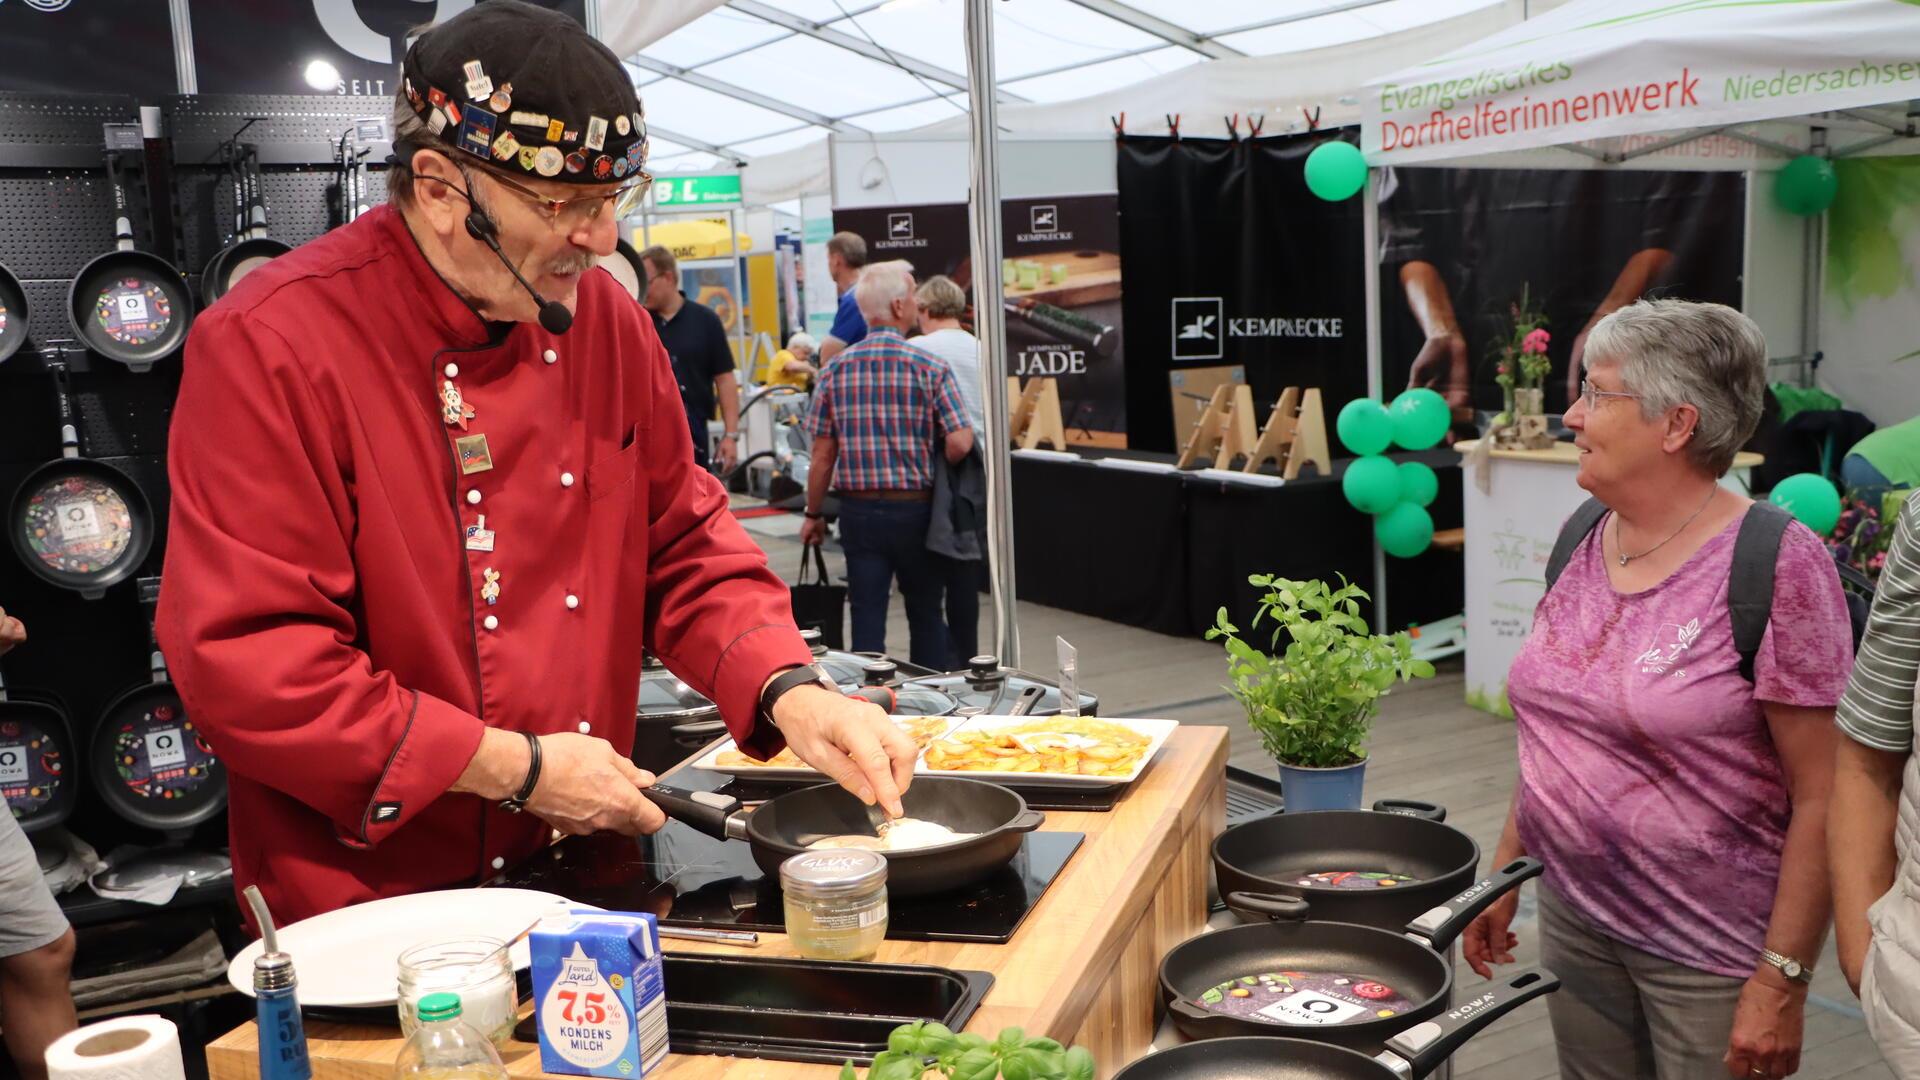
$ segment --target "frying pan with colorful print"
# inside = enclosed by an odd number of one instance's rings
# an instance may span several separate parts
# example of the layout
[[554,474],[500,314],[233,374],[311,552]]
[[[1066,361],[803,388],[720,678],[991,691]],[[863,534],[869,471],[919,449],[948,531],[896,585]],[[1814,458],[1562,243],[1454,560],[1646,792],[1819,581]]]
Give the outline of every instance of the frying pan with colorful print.
[[[225,770],[169,679],[164,659],[156,647],[151,656],[151,680],[130,687],[107,705],[94,732],[89,753],[89,776],[105,803],[119,816],[138,825],[168,833],[189,828],[217,814],[228,802]],[[141,602],[148,613],[150,635],[152,612],[159,593],[159,577],[140,579]]]
[[135,249],[126,182],[119,153],[108,152],[107,161],[115,208],[115,249],[91,260],[75,278],[69,292],[69,313],[75,336],[94,352],[141,372],[179,348],[195,313],[192,300],[181,272],[159,256]]
[[10,696],[0,679],[0,794],[4,794],[8,810],[28,834],[60,825],[72,811],[77,794],[71,726],[65,713],[54,705]]
[[38,467],[21,484],[13,498],[7,522],[12,547],[31,572],[50,583],[96,600],[109,588],[135,573],[149,552],[155,528],[151,506],[139,486],[122,470],[81,456],[76,415],[68,385],[65,361],[56,357],[45,361],[54,374],[61,417],[62,456]]

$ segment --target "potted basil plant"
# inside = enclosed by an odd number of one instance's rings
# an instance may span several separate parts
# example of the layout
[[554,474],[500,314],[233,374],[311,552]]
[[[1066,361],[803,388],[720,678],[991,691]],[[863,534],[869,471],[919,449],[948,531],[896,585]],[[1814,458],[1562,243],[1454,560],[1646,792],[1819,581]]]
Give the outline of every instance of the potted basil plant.
[[1360,808],[1367,754],[1366,741],[1381,698],[1396,681],[1433,676],[1433,664],[1414,657],[1407,633],[1374,634],[1359,612],[1369,594],[1343,577],[1337,589],[1319,580],[1295,581],[1268,575],[1252,575],[1248,581],[1264,591],[1250,629],[1269,623],[1273,627],[1265,653],[1242,639],[1223,606],[1205,638],[1222,640],[1228,655],[1229,691],[1244,709],[1249,723],[1279,766],[1287,812]]

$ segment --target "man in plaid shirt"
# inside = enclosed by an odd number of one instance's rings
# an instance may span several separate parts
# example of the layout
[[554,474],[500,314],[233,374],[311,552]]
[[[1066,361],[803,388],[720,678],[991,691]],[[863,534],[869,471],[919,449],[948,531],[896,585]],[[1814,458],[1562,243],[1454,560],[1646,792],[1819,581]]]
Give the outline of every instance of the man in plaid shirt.
[[854,651],[883,652],[891,580],[897,575],[909,620],[911,662],[935,669],[947,668],[947,632],[943,618],[944,558],[926,548],[935,470],[967,456],[975,439],[954,374],[945,362],[907,341],[903,335],[916,324],[914,285],[910,264],[898,260],[864,267],[853,292],[870,331],[862,341],[838,354],[822,369],[806,424],[813,443],[803,543],[822,544],[828,532],[821,508],[830,487],[839,496],[841,540],[847,561]]

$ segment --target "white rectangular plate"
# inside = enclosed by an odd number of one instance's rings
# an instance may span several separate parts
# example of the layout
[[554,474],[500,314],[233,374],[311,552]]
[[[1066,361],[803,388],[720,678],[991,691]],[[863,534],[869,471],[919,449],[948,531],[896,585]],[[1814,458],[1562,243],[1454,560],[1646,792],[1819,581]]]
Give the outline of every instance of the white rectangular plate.
[[[1093,777],[1061,773],[930,770],[922,755],[915,768],[916,775],[963,776],[996,783],[1038,787],[1098,790],[1124,786],[1133,782],[1144,772],[1178,723],[1172,720],[1096,717],[1101,721],[1123,726],[1151,739],[1146,752],[1128,775],[1117,777]],[[690,764],[694,768],[730,774],[748,780],[758,778],[826,781],[824,774],[810,768],[720,765],[720,755],[737,747],[729,738],[715,745]],[[1034,723],[1047,717],[978,715],[970,718],[948,716],[949,725],[935,740],[963,731],[991,731]]]

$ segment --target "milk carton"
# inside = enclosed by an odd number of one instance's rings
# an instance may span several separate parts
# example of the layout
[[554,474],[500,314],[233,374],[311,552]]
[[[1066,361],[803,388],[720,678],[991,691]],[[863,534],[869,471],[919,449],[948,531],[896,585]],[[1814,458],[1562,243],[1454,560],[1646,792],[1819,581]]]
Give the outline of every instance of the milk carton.
[[668,1051],[668,1033],[658,930],[653,915],[576,909],[570,914],[544,918],[529,936],[542,1070],[552,1073],[634,1080],[655,1068]]

